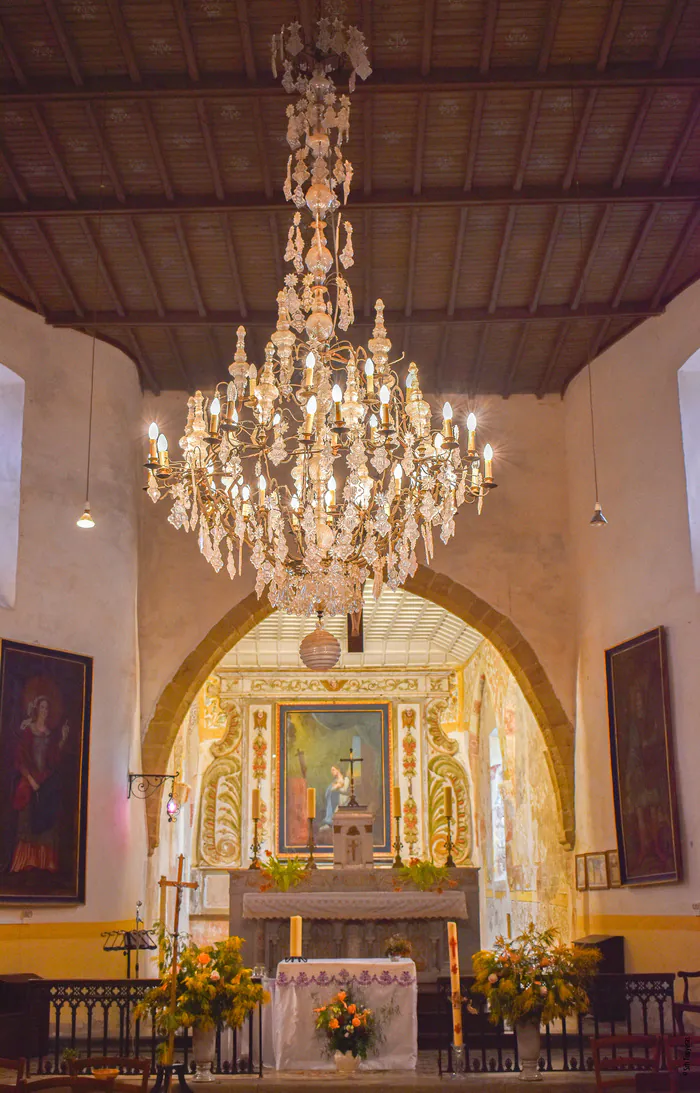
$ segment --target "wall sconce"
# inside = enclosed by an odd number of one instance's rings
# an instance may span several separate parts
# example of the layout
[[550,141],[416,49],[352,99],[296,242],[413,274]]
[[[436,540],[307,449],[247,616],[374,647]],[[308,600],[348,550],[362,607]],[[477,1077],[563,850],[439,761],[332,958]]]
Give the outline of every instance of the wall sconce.
[[172,782],[166,804],[166,810],[168,822],[175,821],[180,811],[180,804],[175,795],[175,784],[180,772],[174,774],[128,773],[128,786],[127,799],[133,796],[139,799],[145,800],[162,787],[168,779]]

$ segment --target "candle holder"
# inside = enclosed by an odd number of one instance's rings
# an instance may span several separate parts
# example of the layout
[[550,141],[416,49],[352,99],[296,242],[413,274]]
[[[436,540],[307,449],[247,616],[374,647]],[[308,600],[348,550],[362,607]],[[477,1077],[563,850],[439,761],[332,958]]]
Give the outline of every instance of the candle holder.
[[300,956],[287,956],[284,962],[289,963],[307,963],[307,958]]
[[466,1049],[464,1045],[457,1045],[453,1043],[451,1046],[451,1053],[449,1073],[450,1077],[457,1080],[465,1078]]
[[446,842],[447,852],[447,859],[445,863],[447,868],[456,868],[456,864],[452,855],[453,846],[452,835],[452,824],[453,820],[452,816],[446,816],[447,824],[447,838]]
[[314,839],[313,826],[314,818],[309,816],[308,821],[309,833],[308,842],[309,854],[306,867],[308,869],[316,869],[317,867],[314,857],[315,842]]
[[392,864],[392,868],[402,868],[404,863],[401,857],[402,842],[400,836],[400,830],[401,816],[395,815],[396,833],[393,845],[395,852],[395,857]]
[[259,819],[254,817],[253,822],[253,841],[251,845],[252,857],[249,867],[249,869],[259,869],[261,865],[259,857],[259,852],[261,845],[258,835],[258,829]]

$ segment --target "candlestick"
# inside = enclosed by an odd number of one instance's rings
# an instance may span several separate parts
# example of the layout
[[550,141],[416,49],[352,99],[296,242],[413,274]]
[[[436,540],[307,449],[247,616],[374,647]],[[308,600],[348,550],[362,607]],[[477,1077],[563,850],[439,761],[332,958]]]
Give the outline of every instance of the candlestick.
[[396,833],[393,845],[395,852],[395,857],[392,863],[392,868],[403,868],[403,863],[401,853],[402,844],[400,836],[400,830],[401,816],[400,811],[395,814],[395,825]]
[[400,786],[393,786],[393,811],[395,817],[400,817],[402,812],[401,807],[401,801]]
[[374,364],[372,359],[368,358],[365,364],[364,370],[366,379],[366,386],[367,394],[371,397],[374,393]]
[[304,428],[304,433],[308,436],[310,436],[313,430],[314,417],[317,411],[317,402],[316,397],[312,395],[308,400],[306,404],[305,411],[306,414]]
[[477,423],[476,417],[473,412],[468,415],[467,421],[468,435],[467,450],[469,454],[475,454],[475,434]]
[[313,375],[315,364],[315,355],[310,350],[305,360],[305,375],[304,386],[310,389],[313,385]]
[[149,427],[148,433],[149,439],[149,458],[147,466],[150,465],[155,466],[158,462],[158,457],[157,442],[159,431],[157,423],[152,422]]
[[307,818],[313,820],[316,816],[316,789],[310,786],[307,790]]
[[219,427],[221,405],[218,396],[212,400],[210,407],[210,434],[213,435],[217,434]]
[[259,788],[253,788],[252,792],[251,813],[251,818],[254,820],[260,820],[260,792]]
[[302,916],[292,916],[290,919],[290,957],[295,958],[300,958],[302,954]]
[[453,846],[452,837],[452,817],[450,814],[447,818],[447,837],[446,842],[447,856],[445,864],[447,868],[455,868],[456,864],[452,855]]
[[486,481],[492,480],[493,476],[492,464],[493,454],[493,450],[490,444],[487,444],[484,449],[484,477]]
[[447,926],[449,961],[451,992],[451,999],[453,1023],[453,1044],[457,1047],[461,1047],[463,1043],[462,1016],[461,986],[460,975],[457,926],[456,922],[448,921]]
[[[310,815],[308,818],[308,846],[309,854],[306,866],[307,869],[313,869],[317,868],[314,856],[315,844],[313,827],[314,821],[314,817]],[[307,791],[311,793],[316,791]],[[314,803],[314,810],[315,808],[315,801]]]
[[446,818],[451,819],[453,814],[453,802],[452,787],[449,785],[444,785],[444,809]]
[[251,845],[252,855],[253,855],[250,864],[249,869],[255,869],[260,868],[259,852],[261,845],[258,835],[258,828],[259,820],[257,817],[253,817],[253,827],[254,831],[253,836],[253,841]]

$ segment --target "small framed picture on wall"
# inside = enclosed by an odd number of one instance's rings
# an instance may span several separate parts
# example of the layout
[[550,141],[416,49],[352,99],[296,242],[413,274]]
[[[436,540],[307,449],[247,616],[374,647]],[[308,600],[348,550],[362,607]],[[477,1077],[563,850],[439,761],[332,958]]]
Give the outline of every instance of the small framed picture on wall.
[[608,860],[605,852],[598,853],[590,853],[586,855],[586,867],[587,885],[589,890],[602,890],[610,888],[608,873]]
[[610,888],[618,888],[622,886],[621,879],[619,855],[617,850],[609,850],[606,853]]
[[576,889],[579,891],[585,891],[588,887],[587,883],[586,854],[581,854],[575,856],[576,884]]

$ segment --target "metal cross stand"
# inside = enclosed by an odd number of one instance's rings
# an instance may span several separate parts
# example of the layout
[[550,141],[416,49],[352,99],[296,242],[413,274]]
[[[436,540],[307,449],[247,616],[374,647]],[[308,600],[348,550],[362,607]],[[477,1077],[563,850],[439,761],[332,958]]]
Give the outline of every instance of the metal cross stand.
[[[165,926],[165,903],[168,887],[176,889],[174,920],[173,927],[170,978],[170,1014],[173,1015],[176,1007],[179,930],[179,921],[183,889],[196,889],[199,885],[195,882],[185,882],[182,878],[184,863],[184,854],[178,856],[178,872],[176,881],[169,881],[163,875],[159,882],[161,890],[161,924]],[[157,1066],[157,1078],[152,1093],[158,1093],[162,1090],[167,1092],[170,1088],[173,1075],[177,1075],[179,1087],[185,1093],[192,1093],[185,1079],[185,1063],[174,1064],[174,1048],[175,1032],[171,1031],[168,1035],[165,1063]]]
[[345,808],[359,808],[361,807],[355,797],[355,789],[354,764],[363,762],[363,758],[354,758],[352,747],[348,758],[340,758],[341,764],[346,762],[350,764],[350,800]]

